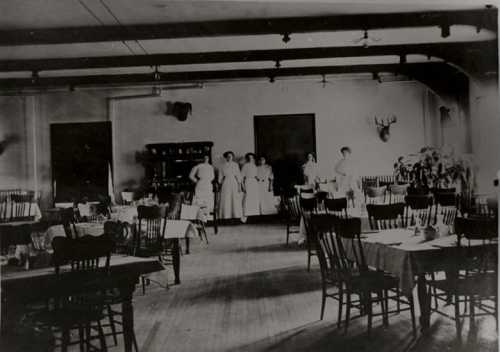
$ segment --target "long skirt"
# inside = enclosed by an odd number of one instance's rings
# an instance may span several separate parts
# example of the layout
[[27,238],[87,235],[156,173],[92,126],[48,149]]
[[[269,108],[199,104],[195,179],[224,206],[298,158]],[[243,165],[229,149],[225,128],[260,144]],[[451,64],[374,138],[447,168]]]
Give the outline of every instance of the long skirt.
[[244,216],[248,216],[259,215],[259,192],[257,180],[254,178],[247,178],[245,181],[245,192],[243,200],[243,212]]
[[265,181],[266,182],[259,182],[259,211],[261,215],[269,215],[277,213],[277,204],[276,199],[272,191],[269,191],[269,182]]
[[192,203],[201,207],[206,208],[207,212],[209,212],[213,210],[214,203],[214,199],[213,188],[211,181],[205,182],[203,180],[199,180],[196,185],[193,199]]
[[223,219],[240,218],[242,217],[242,200],[240,191],[236,179],[232,178],[225,178],[222,183],[220,197],[219,214],[219,218]]

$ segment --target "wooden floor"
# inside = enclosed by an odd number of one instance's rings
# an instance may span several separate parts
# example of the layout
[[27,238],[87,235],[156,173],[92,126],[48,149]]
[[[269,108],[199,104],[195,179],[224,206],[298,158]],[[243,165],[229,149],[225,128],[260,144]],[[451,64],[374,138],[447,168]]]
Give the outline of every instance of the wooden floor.
[[[445,352],[452,351],[498,351],[498,336],[496,332],[494,319],[487,317],[479,318],[477,332],[470,331],[467,322],[464,327],[462,345],[457,344],[454,323],[446,318],[432,315],[430,332],[413,338],[408,311],[390,318],[390,327],[383,328],[379,319],[374,321],[374,328],[370,337],[366,337],[366,317],[359,318],[352,323],[346,336],[336,328],[337,304],[332,300],[328,300],[325,319],[320,322],[320,273],[316,260],[310,273],[306,269],[306,253],[296,245],[285,246],[285,226],[278,224],[251,224],[221,227],[218,235],[209,235],[210,245],[193,240],[191,254],[181,257],[181,284],[165,289],[152,282],[144,296],[138,286],[134,299],[136,334],[140,352],[194,352],[256,351],[260,352],[287,351],[341,352],[346,351],[392,352],[397,351]],[[166,277],[173,283],[172,270],[156,274],[150,277],[165,284]],[[119,346],[109,348],[111,352],[123,351],[123,342],[120,337]],[[2,351],[21,351],[18,341],[11,345],[19,348],[2,348]],[[33,344],[28,342],[30,351],[40,351]],[[108,346],[113,344],[109,338]]]
[[[319,321],[320,307],[320,272],[316,261],[311,272],[306,272],[306,252],[295,245],[284,246],[284,226],[277,224],[269,225],[258,224],[222,227],[218,235],[209,236],[210,245],[194,241],[191,254],[183,256],[181,260],[181,284],[166,290],[152,283],[144,297],[138,289],[134,300],[136,331],[140,352],[165,351],[351,351],[498,351],[498,339],[493,318],[479,318],[478,332],[469,331],[467,322],[464,329],[462,346],[457,344],[454,323],[446,318],[433,315],[430,332],[413,339],[408,311],[390,318],[390,328],[383,328],[379,319],[374,322],[375,327],[370,338],[366,338],[366,318],[360,318],[354,321],[347,336],[335,327],[337,307],[333,300],[327,301],[327,314],[323,321]],[[166,273],[154,277],[164,282]],[[168,272],[169,281],[173,282],[172,273]],[[122,350],[123,345],[110,350]]]

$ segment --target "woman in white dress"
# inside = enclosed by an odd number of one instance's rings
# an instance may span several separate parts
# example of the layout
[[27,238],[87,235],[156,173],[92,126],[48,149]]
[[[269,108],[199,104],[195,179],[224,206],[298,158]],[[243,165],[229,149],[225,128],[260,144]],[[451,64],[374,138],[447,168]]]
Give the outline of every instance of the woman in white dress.
[[243,202],[243,214],[242,221],[246,223],[246,218],[249,216],[259,215],[259,191],[257,179],[257,168],[255,164],[255,154],[251,153],[247,153],[245,156],[246,163],[243,165],[241,173],[243,180],[243,189],[244,193]]
[[242,213],[241,185],[241,175],[239,167],[237,163],[233,161],[234,157],[234,152],[228,151],[223,154],[226,161],[222,166],[219,172],[218,179],[219,185],[221,183],[219,213],[219,218],[221,219],[242,218],[243,212]]
[[307,154],[307,159],[306,163],[302,166],[304,178],[304,184],[307,186],[311,187],[312,189],[316,189],[316,187],[320,180],[319,173],[319,169],[314,156],[311,152]]
[[267,215],[276,213],[276,205],[275,198],[273,192],[273,174],[272,167],[266,163],[266,158],[262,155],[259,160],[259,165],[257,168],[257,176],[259,187],[259,210],[261,215]]
[[362,194],[360,184],[360,179],[357,172],[356,167],[351,157],[351,149],[348,147],[342,147],[340,151],[342,155],[342,159],[339,160],[335,166],[337,189],[341,197],[345,197],[354,201],[354,199],[362,199]]
[[214,180],[215,176],[214,170],[213,166],[209,163],[210,159],[208,155],[204,155],[203,159],[203,163],[200,163],[193,167],[188,177],[196,184],[193,200],[191,204],[200,206],[207,213],[213,210],[214,197],[212,181]]

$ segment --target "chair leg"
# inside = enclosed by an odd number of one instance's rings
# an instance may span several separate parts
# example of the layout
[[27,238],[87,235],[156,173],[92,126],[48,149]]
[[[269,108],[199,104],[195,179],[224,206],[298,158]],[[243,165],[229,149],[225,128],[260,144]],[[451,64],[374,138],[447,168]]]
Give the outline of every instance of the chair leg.
[[410,297],[408,297],[407,296],[410,307],[410,310],[412,323],[412,327],[414,336],[418,335],[417,334],[416,324],[415,313],[415,309],[413,297],[413,293],[412,292]]
[[338,328],[340,328],[342,321],[342,316],[343,302],[343,298],[344,294],[342,284],[339,284],[339,302],[338,315],[337,324]]
[[87,351],[90,351],[91,349],[91,342],[90,344],[91,337],[91,333],[90,324],[88,323],[86,323],[85,328],[86,341],[86,345]]
[[367,332],[369,336],[371,333],[372,326],[373,310],[371,297],[371,293],[368,293],[368,294],[365,299],[366,299],[367,312],[368,316],[367,321]]
[[117,338],[116,329],[113,312],[110,305],[107,305],[108,317],[110,326],[112,333],[114,345],[117,346],[118,344]]
[[289,242],[290,226],[289,222],[287,220],[286,229],[286,244],[288,247]]
[[83,325],[79,324],[78,327],[79,342],[79,346],[80,352],[84,352],[85,350],[84,341],[85,343],[84,330]]
[[323,286],[322,291],[322,300],[321,305],[320,320],[323,320],[324,316],[325,307],[326,301],[326,287]]
[[142,290],[143,295],[145,295],[145,289],[146,291],[145,285],[146,287],[146,281],[144,276],[141,276]]
[[347,333],[350,319],[351,301],[351,294],[349,290],[347,290],[346,299],[346,317],[344,329],[344,333]]
[[70,333],[69,328],[65,327],[63,327],[62,332],[61,351],[63,352],[67,352],[69,343],[70,341]]
[[389,324],[388,307],[388,290],[383,290],[382,292],[378,293],[378,297],[380,301],[382,310],[383,318],[383,325],[387,328]]
[[460,306],[459,298],[456,294],[454,297],[454,303],[455,317],[455,321],[457,333],[457,337],[460,342],[461,340],[461,336],[462,324],[460,318],[460,309],[459,304]]
[[103,329],[100,320],[97,321],[97,322],[99,338],[100,342],[101,351],[107,352],[107,347]]
[[475,301],[474,296],[470,296],[469,298],[470,310],[470,316],[469,314],[470,320],[470,328],[471,330],[475,329]]
[[310,272],[311,256],[311,254],[309,249],[308,247],[307,254],[308,258],[307,259],[307,271]]

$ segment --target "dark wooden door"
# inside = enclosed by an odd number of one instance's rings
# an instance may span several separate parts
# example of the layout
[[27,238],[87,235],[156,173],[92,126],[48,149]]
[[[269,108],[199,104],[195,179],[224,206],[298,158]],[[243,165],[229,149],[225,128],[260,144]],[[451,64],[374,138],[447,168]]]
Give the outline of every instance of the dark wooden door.
[[88,197],[90,201],[95,201],[108,194],[108,187],[109,169],[112,164],[111,122],[98,122],[94,123],[75,123],[51,124],[51,140],[53,188],[56,202],[78,201],[83,197]]
[[275,180],[274,189],[276,194],[280,194],[286,190],[290,189],[293,185],[303,183],[303,177],[301,166],[305,161],[307,153],[316,151],[315,124],[315,118],[314,114],[294,114],[290,115],[267,115],[254,117],[255,148],[257,155],[265,155],[272,166],[275,176]]

